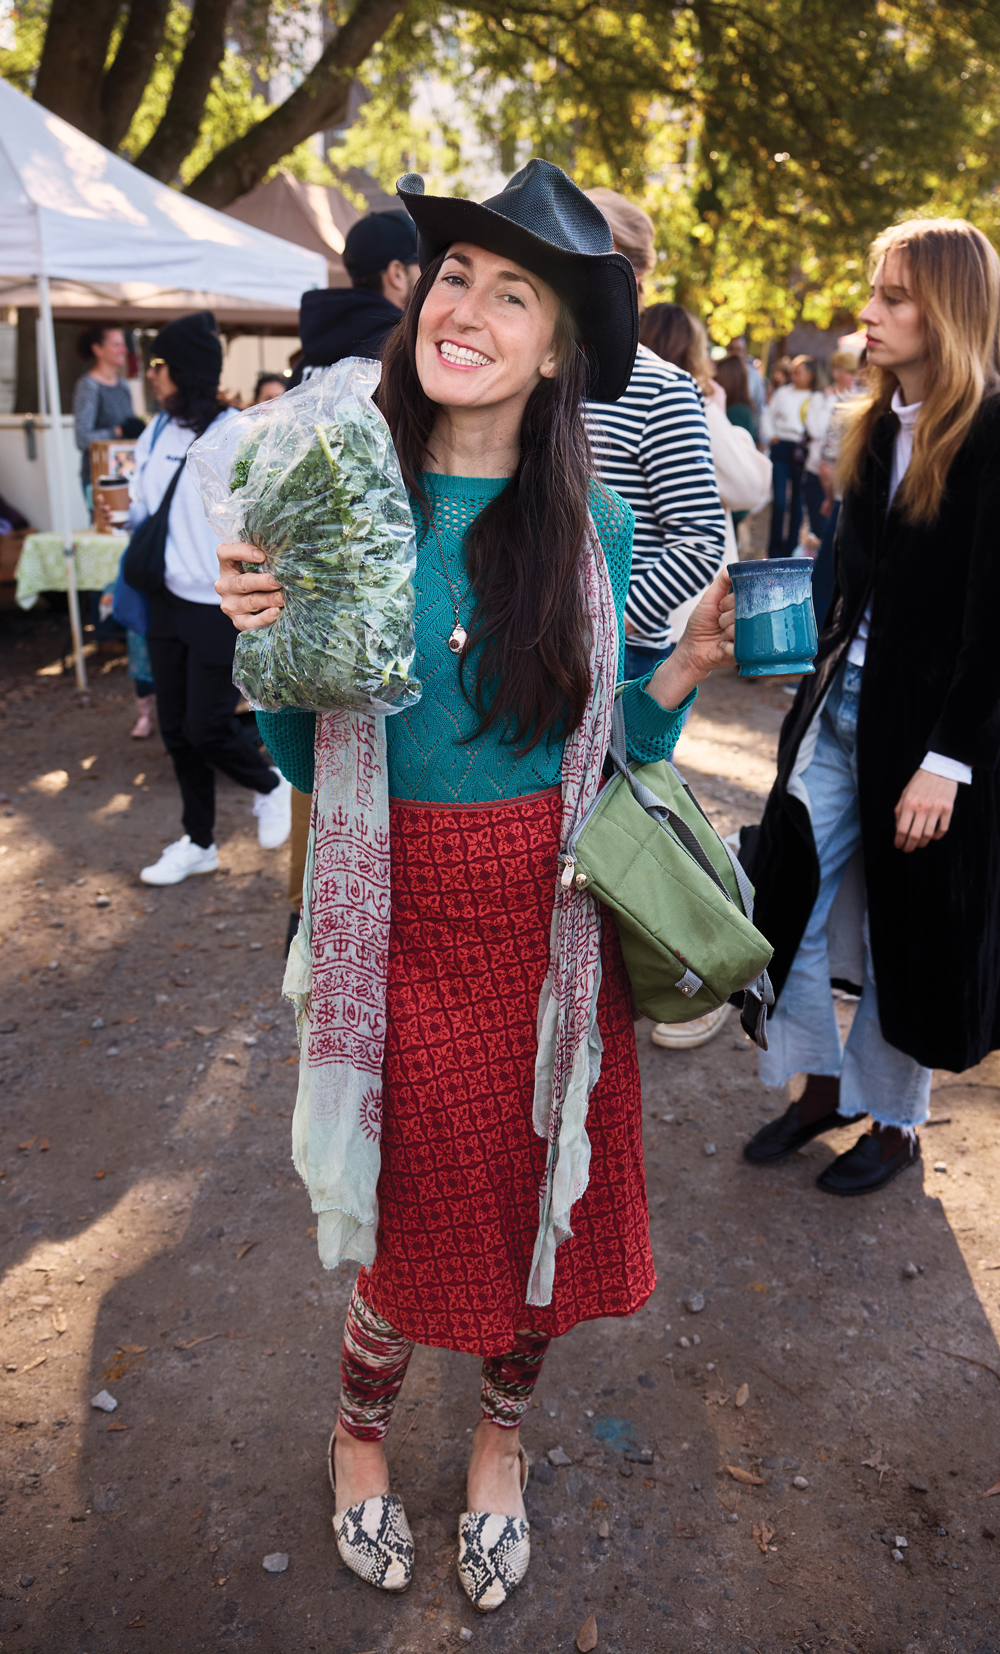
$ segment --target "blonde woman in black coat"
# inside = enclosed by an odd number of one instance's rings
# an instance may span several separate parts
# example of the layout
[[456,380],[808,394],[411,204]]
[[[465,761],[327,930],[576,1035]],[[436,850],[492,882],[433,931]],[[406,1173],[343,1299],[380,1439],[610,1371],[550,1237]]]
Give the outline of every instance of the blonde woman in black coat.
[[[757,922],[776,947],[770,975],[778,998],[760,1071],[766,1085],[784,1085],[796,1072],[808,1075],[804,1095],[752,1139],[744,1153],[754,1163],[774,1162],[827,1130],[870,1115],[869,1131],[819,1175],[820,1189],[842,1195],[871,1192],[920,1159],[918,1128],[927,1118],[933,1068],[963,1071],[1000,1045],[1000,659],[996,636],[1000,602],[1000,260],[985,236],[962,220],[906,222],[883,233],[872,247],[873,289],[862,318],[868,326],[869,393],[850,408],[841,454],[844,500],[837,540],[834,602],[812,676],[804,679],[781,733],[777,777],[753,852]],[[842,1050],[830,992],[831,980],[862,988],[852,1032]]]

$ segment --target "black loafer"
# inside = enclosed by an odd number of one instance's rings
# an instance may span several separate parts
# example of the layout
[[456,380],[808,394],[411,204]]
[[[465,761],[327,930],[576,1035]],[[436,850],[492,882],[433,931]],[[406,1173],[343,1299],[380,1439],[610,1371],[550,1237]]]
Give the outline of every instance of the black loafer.
[[880,1189],[899,1173],[921,1161],[921,1150],[919,1140],[904,1140],[901,1149],[887,1161],[882,1162],[882,1144],[876,1135],[864,1134],[853,1147],[835,1159],[817,1178],[817,1187],[828,1193],[844,1196],[866,1194]]
[[825,1132],[858,1122],[866,1117],[863,1113],[850,1117],[843,1117],[834,1110],[807,1124],[801,1122],[799,1104],[795,1102],[790,1105],[782,1117],[763,1126],[745,1146],[743,1152],[745,1159],[753,1163],[772,1163],[784,1158]]

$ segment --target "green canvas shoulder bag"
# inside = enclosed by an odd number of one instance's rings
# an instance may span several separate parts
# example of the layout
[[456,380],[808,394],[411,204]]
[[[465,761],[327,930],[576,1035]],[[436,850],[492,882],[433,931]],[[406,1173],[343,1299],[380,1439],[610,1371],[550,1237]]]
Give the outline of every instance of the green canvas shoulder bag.
[[766,970],[773,950],[753,924],[753,888],[734,854],[717,833],[690,790],[670,761],[631,766],[627,762],[623,706],[620,697],[615,705],[609,755],[614,771],[573,835],[563,857],[562,885],[589,891],[614,914],[638,1012],[658,1022],[685,1022],[705,1014],[741,991],[746,994],[743,1026],[761,1048],[767,1050],[766,1012],[775,1001]]

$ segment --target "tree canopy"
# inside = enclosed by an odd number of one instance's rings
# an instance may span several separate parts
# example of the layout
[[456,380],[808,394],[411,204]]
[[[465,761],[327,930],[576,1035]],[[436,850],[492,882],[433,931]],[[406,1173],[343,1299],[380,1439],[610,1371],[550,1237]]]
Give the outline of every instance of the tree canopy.
[[[864,283],[864,250],[873,233],[901,216],[932,212],[965,215],[996,233],[1000,171],[1000,101],[996,70],[1000,17],[993,0],[793,0],[639,0],[625,8],[581,0],[516,0],[499,8],[473,3],[447,10],[436,0],[318,0],[313,10],[285,0],[29,0],[14,11],[15,44],[0,52],[0,72],[84,131],[150,173],[213,206],[226,206],[282,163],[323,176],[323,164],[304,146],[312,134],[345,125],[358,81],[366,99],[343,144],[329,153],[330,179],[348,165],[363,165],[385,186],[414,164],[446,191],[463,188],[471,132],[508,172],[533,153],[563,164],[583,185],[607,184],[645,205],[655,220],[660,256],[650,290],[698,308],[722,339],[745,328],[784,331],[800,317],[825,325],[839,312],[856,312]],[[414,88],[429,77],[449,90],[451,115],[421,122],[414,115]],[[266,90],[280,70],[288,95],[271,104]]]

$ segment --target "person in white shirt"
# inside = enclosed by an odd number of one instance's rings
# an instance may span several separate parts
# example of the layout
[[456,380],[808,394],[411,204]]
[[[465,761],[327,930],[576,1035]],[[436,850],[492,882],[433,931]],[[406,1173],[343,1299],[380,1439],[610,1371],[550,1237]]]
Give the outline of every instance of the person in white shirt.
[[202,311],[167,324],[154,341],[148,379],[164,411],[149,423],[137,443],[129,525],[132,531],[156,511],[170,488],[163,589],[148,595],[149,621],[147,635],[161,736],[172,758],[182,800],[183,836],[166,847],[156,862],[140,870],[144,884],[169,885],[218,869],[218,853],[214,842],[215,768],[255,793],[259,843],[266,849],[283,845],[290,831],[290,786],[249,739],[234,715],[240,696],[231,679],[237,632],[221,608],[217,591],[217,538],[206,520],[201,495],[185,461],[191,442],[227,411],[217,394],[222,364],[221,343],[212,313]]
[[802,483],[806,452],[806,414],[816,390],[817,372],[815,360],[800,354],[791,363],[791,382],[780,386],[774,391],[764,413],[762,435],[768,443],[773,469],[773,499],[768,551],[768,558],[792,556],[798,544],[802,515]]
[[[820,1172],[819,1189],[842,1197],[874,1192],[920,1159],[919,1127],[927,1120],[934,1068],[961,1074],[1000,1046],[1000,661],[995,635],[1000,596],[1000,258],[983,233],[962,220],[913,220],[885,230],[872,247],[873,291],[860,319],[867,324],[867,391],[844,404],[839,471],[844,495],[835,552],[836,589],[811,676],[803,678],[779,740],[778,772],[755,843],[743,846],[756,888],[755,921],[775,947],[770,970],[776,1001],[759,1067],[764,1084],[777,1087],[804,1072],[806,1090],[744,1148],[748,1161],[772,1164],[825,1132],[870,1116],[871,1128]],[[860,998],[846,1045],[841,1043],[830,984],[852,986]]]
[[829,391],[819,389],[810,399],[804,413],[804,433],[806,448],[802,483],[803,503],[811,534],[821,540],[825,522],[822,509],[826,498],[821,476],[821,450],[828,431],[833,406]]

